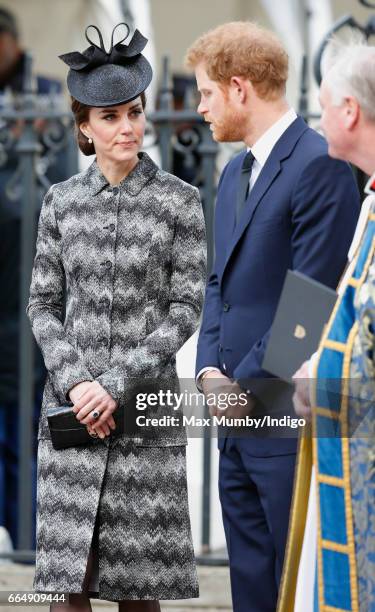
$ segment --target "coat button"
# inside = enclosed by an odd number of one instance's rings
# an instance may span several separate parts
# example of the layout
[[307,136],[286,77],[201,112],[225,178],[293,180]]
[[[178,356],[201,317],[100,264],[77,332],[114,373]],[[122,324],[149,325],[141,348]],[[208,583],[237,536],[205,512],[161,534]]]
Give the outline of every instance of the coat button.
[[119,193],[119,189],[118,187],[114,187],[112,191],[114,195],[117,195]]
[[108,269],[111,269],[112,265],[111,261],[107,260],[105,263],[105,267]]
[[106,297],[101,297],[99,301],[100,304],[105,307],[109,307],[110,303],[110,300]]
[[113,232],[115,230],[115,226],[113,223],[109,225],[108,228],[110,232]]
[[223,311],[226,312],[228,312],[230,308],[230,305],[228,303],[224,303],[223,307]]
[[107,346],[108,344],[108,339],[104,337],[102,337],[98,339],[98,343],[104,346]]

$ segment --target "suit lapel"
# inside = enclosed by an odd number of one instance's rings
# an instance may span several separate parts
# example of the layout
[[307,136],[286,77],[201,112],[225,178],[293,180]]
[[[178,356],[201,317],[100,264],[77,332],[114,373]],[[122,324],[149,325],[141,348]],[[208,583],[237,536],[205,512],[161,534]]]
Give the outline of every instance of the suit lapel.
[[251,221],[257,207],[265,193],[280,172],[281,168],[280,160],[274,160],[270,164],[268,159],[256,181],[246,201],[243,213],[234,231],[228,251],[227,256],[228,260],[235,246],[240,239],[243,233]]
[[223,275],[227,265],[236,246],[252,219],[256,209],[264,195],[281,171],[281,161],[290,155],[296,143],[302,134],[308,127],[304,121],[298,117],[287,129],[276,144],[271,152],[256,181],[247,199],[241,219],[235,228],[228,247],[227,254],[223,269]]

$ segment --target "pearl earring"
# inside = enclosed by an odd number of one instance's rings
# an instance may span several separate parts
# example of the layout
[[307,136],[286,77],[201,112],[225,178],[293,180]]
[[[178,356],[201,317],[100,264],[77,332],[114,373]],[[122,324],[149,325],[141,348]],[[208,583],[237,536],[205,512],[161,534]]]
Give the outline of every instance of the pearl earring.
[[92,138],[89,137],[88,139],[88,143],[91,144],[92,144],[93,140],[92,142]]

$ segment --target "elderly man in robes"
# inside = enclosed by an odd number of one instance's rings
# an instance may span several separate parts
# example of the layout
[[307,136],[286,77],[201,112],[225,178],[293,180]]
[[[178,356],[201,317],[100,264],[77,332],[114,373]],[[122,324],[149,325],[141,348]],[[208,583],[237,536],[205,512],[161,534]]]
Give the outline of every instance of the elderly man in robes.
[[348,267],[340,284],[338,300],[321,339],[318,352],[296,372],[295,410],[298,414],[311,416],[312,434],[301,437],[287,552],[278,607],[278,612],[324,612],[334,610],[366,612],[375,612],[375,332],[375,48],[359,41],[344,45],[332,40],[326,56],[320,93],[322,112],[321,124],[329,145],[329,155],[349,161],[370,177],[366,187],[367,194],[349,255]]

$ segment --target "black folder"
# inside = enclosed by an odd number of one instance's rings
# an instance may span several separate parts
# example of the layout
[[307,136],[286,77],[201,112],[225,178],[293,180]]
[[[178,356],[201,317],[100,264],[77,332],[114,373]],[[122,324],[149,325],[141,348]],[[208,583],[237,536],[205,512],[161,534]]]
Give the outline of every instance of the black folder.
[[337,298],[336,292],[330,288],[314,280],[299,272],[288,270],[272,327],[262,366],[264,370],[286,381],[290,381],[293,375],[306,360],[317,350],[322,333],[331,313]]

